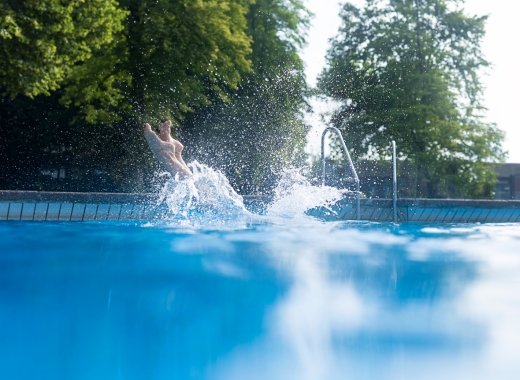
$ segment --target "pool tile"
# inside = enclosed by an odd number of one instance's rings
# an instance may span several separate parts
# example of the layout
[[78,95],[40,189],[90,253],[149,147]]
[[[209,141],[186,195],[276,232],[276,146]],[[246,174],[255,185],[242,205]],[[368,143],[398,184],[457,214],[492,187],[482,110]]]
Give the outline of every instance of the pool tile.
[[451,209],[447,208],[445,209],[440,209],[440,211],[438,215],[436,217],[434,221],[437,222],[445,222],[448,215]]
[[410,216],[410,221],[420,221],[421,217],[427,209],[425,208],[416,208],[412,214]]
[[428,222],[433,222],[437,219],[439,215],[442,210],[439,208],[433,208],[431,214],[429,215]]
[[463,217],[466,212],[466,209],[454,209],[454,213],[451,223],[455,223],[464,222]]
[[340,220],[351,220],[355,219],[356,215],[356,209],[351,206],[344,211],[339,217]]
[[383,212],[383,209],[381,208],[375,208],[374,212],[371,216],[371,220],[374,221],[381,221],[381,216]]
[[155,215],[157,210],[157,206],[155,205],[146,205],[142,216],[142,219],[149,220],[149,219],[153,219]]
[[132,204],[126,204],[121,206],[120,218],[118,219],[122,220],[126,220],[131,219],[133,208],[134,210],[134,205]]
[[83,220],[92,221],[90,220],[95,220],[96,215],[98,207],[98,205],[96,204],[87,204],[84,213]]
[[410,207],[408,210],[408,221],[415,221],[416,219],[417,208],[413,207]]
[[107,220],[108,215],[110,207],[110,204],[99,204],[97,210],[95,217],[95,220]]
[[486,223],[490,223],[495,222],[496,217],[500,210],[496,209],[492,209],[488,215],[487,216],[485,221]]
[[393,209],[383,208],[382,207],[382,211],[379,217],[379,222],[392,222],[393,220]]
[[505,213],[502,217],[502,221],[500,222],[504,223],[508,222],[513,214],[515,210],[513,209],[507,209]]
[[144,210],[145,205],[135,205],[135,207],[134,207],[131,215],[131,219],[135,219],[138,220],[142,219],[142,215]]
[[[75,220],[127,220],[160,219],[168,215],[169,211],[166,205],[144,204],[139,205],[127,204],[87,204],[32,202],[25,203],[19,202],[2,202],[0,206],[0,220],[58,220],[62,221]],[[429,207],[407,207],[398,208],[398,221],[461,223],[473,223],[477,222],[490,223],[515,223],[520,222],[520,209],[516,208],[477,209],[470,207],[441,208]],[[332,206],[332,211],[323,207],[318,207],[308,211],[309,215],[320,217],[327,220],[353,220],[357,219],[355,203],[349,202],[344,202]],[[393,209],[389,207],[375,207],[370,203],[361,208],[361,220],[370,220],[380,222],[391,222],[393,218]]]
[[49,203],[45,220],[50,220],[54,221],[58,220],[61,207],[61,203]]
[[464,216],[466,222],[471,223],[475,222],[479,219],[478,218],[482,211],[482,209],[468,209]]
[[339,208],[334,216],[334,220],[345,220],[347,214],[349,213],[350,209],[348,206],[343,207],[345,208]]
[[508,221],[509,222],[520,222],[520,209],[515,209],[512,215]]
[[489,213],[486,218],[485,222],[488,223],[493,223],[497,214],[498,214],[499,210],[497,209],[491,209]]
[[9,211],[8,216],[8,220],[20,220],[22,211],[22,203],[10,203]]
[[371,216],[373,215],[374,211],[374,209],[370,208],[361,208],[360,212],[361,214],[361,220],[371,220]]
[[477,218],[476,222],[481,222],[479,223],[486,221],[487,217],[492,210],[490,209],[481,209],[481,213],[480,214]]
[[43,203],[36,203],[34,213],[33,220],[38,221],[42,221],[46,220],[47,212],[48,206],[49,208],[49,203],[45,202],[41,202]]
[[0,203],[0,220],[7,220],[8,213],[9,209],[9,203]]
[[122,205],[118,204],[112,204],[110,207],[108,214],[108,220],[119,220],[120,213],[122,209]]
[[335,213],[336,213],[337,216],[341,211],[343,207],[342,207],[339,205],[336,204],[329,208]]
[[35,209],[36,205],[35,203],[24,203],[22,207],[21,220],[33,220],[34,216]]
[[418,219],[418,221],[425,222],[426,222],[430,221],[430,217],[434,210],[433,208],[425,208],[423,212]]
[[[407,220],[407,209],[406,207],[402,207],[397,209],[397,214],[398,222],[406,222]],[[392,219],[392,216],[391,217]]]
[[73,205],[72,211],[70,216],[70,220],[73,221],[79,221],[83,220],[83,215],[85,211],[86,205],[86,204],[81,203],[77,203]]
[[505,211],[506,210],[500,209],[494,209],[496,210],[492,210],[492,212],[488,215],[487,222],[490,222],[490,217],[492,218],[492,222],[496,223],[497,222],[500,220],[503,215]]
[[447,211],[446,215],[444,216],[443,221],[447,223],[452,223],[454,219],[455,215],[456,215],[458,210],[457,209],[449,208]]
[[414,221],[421,222],[421,221],[425,221],[424,217],[427,215],[431,214],[431,209],[429,208],[417,208],[416,213],[413,215]]
[[58,220],[63,221],[69,221],[71,218],[71,216],[73,208],[73,204],[71,203],[62,203],[61,205],[60,212],[58,218]]
[[506,223],[509,219],[511,215],[510,209],[503,209],[495,216],[494,221],[496,223]]
[[462,209],[463,211],[463,212],[460,217],[460,221],[466,223],[467,223],[473,213],[473,209],[469,208]]

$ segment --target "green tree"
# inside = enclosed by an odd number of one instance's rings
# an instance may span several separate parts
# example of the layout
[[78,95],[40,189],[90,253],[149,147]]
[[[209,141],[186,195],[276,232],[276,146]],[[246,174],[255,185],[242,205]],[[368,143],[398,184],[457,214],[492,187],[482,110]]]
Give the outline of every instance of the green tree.
[[[65,168],[68,173],[77,169],[90,172],[109,173],[119,191],[146,191],[145,179],[154,161],[142,137],[142,121],[156,122],[163,118],[172,118],[178,122],[196,106],[208,103],[207,93],[224,98],[230,89],[236,88],[242,73],[250,71],[250,38],[245,31],[247,24],[245,15],[251,0],[187,0],[183,1],[149,0],[98,0],[86,1],[36,0],[14,1],[0,0],[0,47],[4,53],[0,58],[0,78],[4,96],[1,100],[2,135],[1,154],[13,167],[2,172],[16,175],[18,184],[39,177],[39,169]],[[20,170],[19,162],[31,162]],[[98,189],[115,189],[111,184]]]
[[[105,149],[109,152],[114,145],[106,146],[107,141],[120,141],[122,136],[109,130],[100,130],[93,126],[86,129],[84,124],[70,125],[71,120],[78,119],[78,108],[67,109],[59,104],[64,84],[102,52],[111,51],[123,34],[128,12],[121,8],[117,0],[0,0],[0,133],[2,137],[0,144],[0,160],[4,164],[0,180],[4,188],[64,190],[115,190],[109,185],[105,187],[107,176],[96,183],[97,187],[90,186],[93,178],[89,173],[105,171],[108,161],[92,161],[92,157],[100,154],[91,154]],[[66,173],[66,179],[54,182],[50,176],[42,176],[41,170]],[[83,80],[90,83],[98,79],[95,75]],[[82,176],[86,181],[77,180]]]
[[79,108],[79,124],[82,119],[97,126],[101,134],[108,133],[101,125],[118,126],[123,132],[118,149],[107,156],[113,176],[124,190],[143,190],[138,181],[151,166],[154,161],[142,138],[142,124],[145,120],[153,125],[164,119],[172,119],[177,129],[174,133],[179,133],[180,122],[197,108],[209,104],[212,98],[226,100],[227,94],[238,86],[243,74],[251,71],[251,63],[249,59],[251,39],[246,32],[247,25],[245,15],[251,0],[188,0],[184,1],[154,0],[121,0],[120,5],[129,12],[124,31],[108,50],[99,52],[71,73],[62,100],[64,104]]
[[467,16],[461,8],[462,0],[367,0],[364,9],[346,3],[341,12],[343,24],[328,53],[328,67],[319,78],[319,87],[326,94],[340,101],[341,105],[332,117],[332,123],[345,133],[355,157],[363,159],[387,158],[390,140],[396,140],[400,157],[415,162],[417,186],[408,195],[434,197],[456,196],[473,197],[493,197],[495,178],[492,164],[503,159],[501,144],[504,135],[493,125],[482,122],[484,108],[480,105],[482,88],[478,75],[480,69],[489,65],[480,52],[480,43],[485,33],[485,17]]
[[[10,155],[11,173],[18,175],[17,162],[30,160],[35,166],[25,166],[19,183],[37,176],[38,169],[63,168],[79,177],[81,170],[109,174],[114,184],[103,185],[102,190],[141,191],[149,189],[146,177],[155,162],[142,137],[142,121],[156,123],[162,119],[171,118],[176,124],[175,134],[179,135],[182,131],[193,136],[213,136],[218,141],[206,151],[222,152],[221,147],[231,148],[222,161],[216,153],[210,163],[221,167],[228,160],[242,164],[230,167],[237,186],[251,191],[265,185],[267,176],[296,154],[302,156],[304,131],[299,113],[304,105],[305,80],[298,50],[302,43],[301,33],[306,23],[306,12],[298,0],[232,0],[120,0],[115,11],[121,23],[102,44],[88,45],[90,52],[63,71],[59,81],[47,89],[51,96],[34,95],[35,100],[20,96],[13,100],[2,98],[0,113],[5,138],[0,145]],[[76,11],[96,3],[78,1]],[[90,33],[99,34],[96,24],[90,26]],[[80,190],[80,187],[67,187],[64,180],[62,189]],[[92,190],[93,181],[89,180],[88,190]],[[79,21],[73,19],[71,29]],[[190,141],[188,148],[198,143]]]
[[41,94],[49,95],[51,91],[58,89],[76,65],[89,59],[95,51],[99,51],[112,43],[115,37],[123,28],[123,21],[127,13],[119,8],[116,0],[72,0],[68,1],[56,0],[0,0],[0,87],[3,91],[3,95],[14,99],[18,94],[33,97]]
[[245,74],[237,89],[231,92],[225,102],[214,97],[212,104],[199,108],[183,122],[183,133],[193,144],[187,148],[187,154],[220,169],[227,175],[234,187],[243,193],[256,193],[268,191],[276,181],[277,174],[290,163],[294,164],[302,161],[306,133],[301,114],[305,106],[306,87],[303,63],[297,52],[305,42],[304,38],[309,16],[309,12],[305,8],[300,0],[257,0],[250,8],[246,16],[249,35],[252,41],[252,51],[249,57],[252,64],[252,72]]
[[67,87],[64,103],[83,107],[82,112],[90,123],[110,123],[121,118],[129,109],[136,120],[154,122],[169,118],[178,122],[196,107],[208,104],[207,94],[211,91],[224,99],[229,89],[236,88],[241,78],[241,74],[249,71],[251,63],[246,57],[250,52],[250,39],[247,35],[245,13],[251,0],[189,0],[181,1],[159,0],[120,0],[120,5],[130,13],[126,21],[124,35],[107,51],[101,51],[73,72]]

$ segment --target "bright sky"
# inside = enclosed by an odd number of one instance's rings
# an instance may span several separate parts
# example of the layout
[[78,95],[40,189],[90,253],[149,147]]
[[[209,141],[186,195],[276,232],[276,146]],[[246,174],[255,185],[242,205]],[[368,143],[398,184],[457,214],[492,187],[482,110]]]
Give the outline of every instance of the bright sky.
[[[520,0],[467,0],[464,8],[467,13],[481,15],[490,14],[487,25],[487,34],[482,46],[483,51],[487,59],[492,62],[493,68],[488,70],[488,74],[482,77],[482,81],[486,88],[485,93],[484,106],[488,108],[487,120],[496,123],[500,129],[506,132],[504,147],[509,153],[508,162],[520,163],[520,117],[519,113],[520,103],[520,50],[518,40],[520,36],[520,24],[517,17],[520,12]],[[302,54],[306,65],[306,72],[309,84],[315,85],[317,76],[325,65],[325,55],[328,48],[328,39],[335,36],[340,25],[339,13],[340,1],[336,0],[305,0],[308,8],[314,15],[308,37],[308,45]],[[319,112],[327,106],[315,104],[315,111]],[[315,125],[320,121],[316,118],[307,121]],[[357,5],[363,4],[363,0],[350,0]]]

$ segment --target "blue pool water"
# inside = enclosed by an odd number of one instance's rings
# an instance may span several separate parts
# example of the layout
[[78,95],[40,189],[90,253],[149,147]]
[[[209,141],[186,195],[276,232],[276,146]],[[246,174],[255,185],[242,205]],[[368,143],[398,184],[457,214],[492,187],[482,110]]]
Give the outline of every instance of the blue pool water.
[[194,227],[177,221],[149,223],[94,222],[68,223],[0,222],[0,378],[5,379],[313,379],[520,379],[520,225],[395,225],[351,222],[327,223],[307,218],[244,217],[234,220]]

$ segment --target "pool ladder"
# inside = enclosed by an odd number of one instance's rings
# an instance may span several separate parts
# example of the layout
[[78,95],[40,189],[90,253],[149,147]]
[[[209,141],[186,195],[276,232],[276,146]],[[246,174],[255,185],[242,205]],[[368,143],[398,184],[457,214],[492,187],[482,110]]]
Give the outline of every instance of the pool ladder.
[[326,127],[322,134],[321,141],[321,150],[322,172],[322,184],[324,187],[325,183],[326,166],[325,163],[325,151],[324,147],[325,143],[325,138],[328,131],[335,132],[340,141],[342,147],[349,164],[349,168],[353,176],[348,176],[348,168],[347,171],[347,181],[352,182],[352,178],[356,186],[356,219],[360,221],[360,181],[350,156],[347,149],[341,133],[337,128],[333,127]]
[[[330,131],[335,132],[340,141],[342,147],[349,164],[347,171],[347,181],[351,182],[354,181],[356,186],[356,219],[360,221],[360,181],[350,156],[347,149],[343,138],[340,131],[334,127],[326,127],[322,134],[321,141],[321,151],[322,173],[322,186],[325,186],[326,165],[325,164],[325,152],[324,150],[326,134]],[[397,224],[397,185],[396,162],[396,146],[395,141],[391,141],[392,151],[392,166],[393,188],[393,222]],[[352,176],[348,176],[348,169],[350,169]]]

